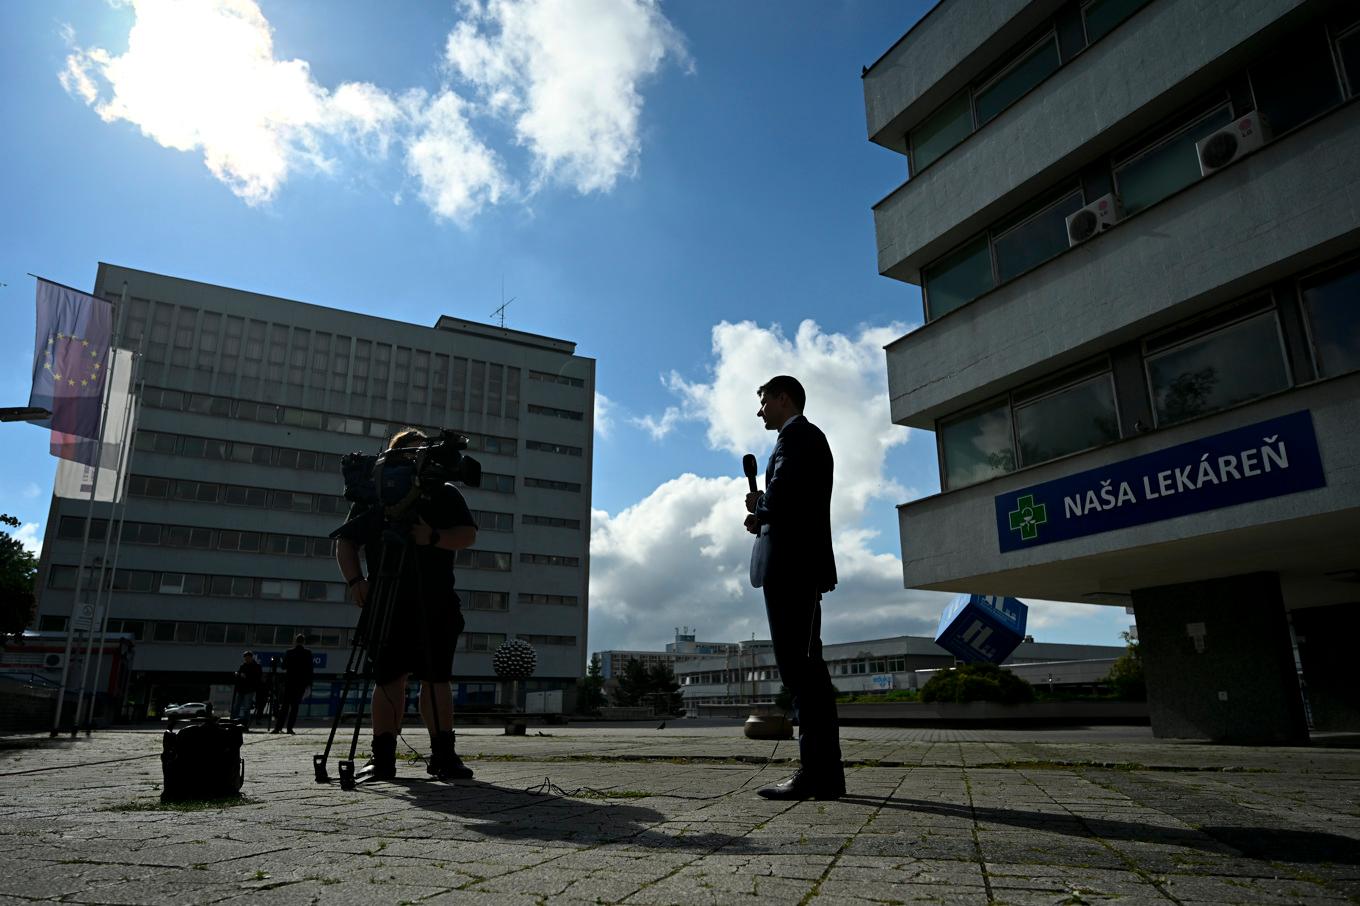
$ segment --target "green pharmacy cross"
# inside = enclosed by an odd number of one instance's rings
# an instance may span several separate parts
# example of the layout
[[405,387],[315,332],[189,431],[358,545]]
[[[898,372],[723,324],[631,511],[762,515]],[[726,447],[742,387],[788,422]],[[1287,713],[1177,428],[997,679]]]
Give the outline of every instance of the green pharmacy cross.
[[1035,539],[1038,533],[1038,526],[1045,524],[1047,520],[1045,504],[1036,504],[1032,495],[1027,495],[1016,500],[1017,509],[1009,513],[1009,522],[1011,530],[1019,530],[1023,540],[1027,541]]

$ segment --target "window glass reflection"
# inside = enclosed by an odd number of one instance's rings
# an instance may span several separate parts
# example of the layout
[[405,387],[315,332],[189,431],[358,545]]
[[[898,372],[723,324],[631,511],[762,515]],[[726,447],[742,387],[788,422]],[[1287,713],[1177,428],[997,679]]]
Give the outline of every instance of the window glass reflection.
[[1289,382],[1275,313],[1268,311],[1147,358],[1147,365],[1157,423],[1163,426],[1230,407],[1286,388]]
[[1113,387],[1109,374],[1105,373],[1037,400],[1016,406],[1016,429],[1022,464],[1031,465],[1118,440],[1119,434]]
[[1197,154],[1194,144],[1231,122],[1230,109],[1225,105],[1212,112],[1163,143],[1148,150],[1117,168],[1115,174],[1119,194],[1126,214],[1131,214],[1167,197],[1201,178]]
[[1053,72],[1061,65],[1056,38],[1050,36],[1032,49],[1010,68],[976,92],[974,101],[979,126],[992,119]]
[[962,91],[913,130],[911,134],[912,155],[911,162],[913,172],[919,171],[937,159],[969,135],[972,130],[972,119],[968,91]]
[[1069,245],[1066,228],[1066,218],[1082,207],[1082,196],[1079,190],[1068,195],[1021,223],[997,235],[993,242],[996,257],[998,277],[1003,282],[1032,268],[1067,249]]
[[1103,36],[1147,3],[1150,0],[1093,0],[1083,7],[1083,14],[1088,42],[1093,42]]
[[946,488],[953,489],[976,483],[1014,470],[1015,466],[1008,405],[1004,401],[991,408],[974,413],[940,427],[940,439],[944,461]]
[[923,275],[926,295],[927,317],[932,320],[963,305],[992,288],[993,284],[990,254],[987,237],[984,235],[924,270]]
[[1360,258],[1334,268],[1303,281],[1301,287],[1320,376],[1328,377],[1360,369]]

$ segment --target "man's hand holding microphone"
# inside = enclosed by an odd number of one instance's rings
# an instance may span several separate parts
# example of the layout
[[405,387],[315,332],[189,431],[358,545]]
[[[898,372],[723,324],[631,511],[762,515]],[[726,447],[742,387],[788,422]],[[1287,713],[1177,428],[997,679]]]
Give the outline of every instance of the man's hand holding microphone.
[[749,453],[743,456],[742,464],[744,472],[748,480],[749,490],[745,498],[746,508],[749,514],[746,518],[744,523],[748,532],[752,534],[759,534],[759,523],[755,513],[761,495],[758,491],[756,483],[757,462],[754,455]]

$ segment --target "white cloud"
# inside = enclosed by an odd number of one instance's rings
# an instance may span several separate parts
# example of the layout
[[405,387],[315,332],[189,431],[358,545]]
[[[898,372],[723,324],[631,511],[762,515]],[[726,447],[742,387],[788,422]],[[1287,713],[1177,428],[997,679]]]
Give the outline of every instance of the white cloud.
[[594,430],[596,435],[603,439],[608,439],[613,433],[616,405],[610,398],[597,391],[594,398]]
[[420,197],[438,217],[465,224],[487,204],[495,204],[510,187],[493,152],[476,138],[467,119],[465,102],[452,91],[443,91],[423,107],[419,96],[412,96],[410,103],[420,108],[416,116],[421,127],[407,150],[407,170],[418,180]]
[[36,522],[25,522],[12,535],[23,544],[25,548],[35,555],[40,554],[42,540],[40,532],[41,524]]
[[490,111],[513,121],[516,138],[535,158],[535,188],[549,181],[561,181],[582,193],[610,190],[620,176],[635,171],[640,151],[639,122],[643,101],[638,85],[657,72],[667,57],[688,61],[682,38],[651,0],[464,0],[464,18],[447,37],[446,58],[450,68],[475,87]]
[[609,190],[621,174],[635,170],[639,153],[640,83],[668,57],[684,57],[682,40],[651,0],[497,0],[464,4],[465,19],[448,35],[447,70],[464,78],[484,105],[475,108],[448,85],[393,93],[367,83],[347,82],[330,89],[316,82],[305,59],[276,59],[272,28],[255,0],[126,0],[134,18],[124,54],[78,45],[71,26],[60,29],[71,50],[58,77],[69,94],[92,108],[106,122],[127,121],[163,147],[201,154],[208,169],[249,205],[267,204],[296,172],[334,173],[352,155],[368,162],[384,160],[397,144],[417,193],[437,218],[465,224],[487,206],[523,196],[473,122],[479,115],[513,118],[516,139],[531,151],[536,188],[554,178],[585,192]]
[[[710,382],[691,382],[672,374],[666,383],[682,402],[649,422],[663,433],[682,419],[707,423],[709,445],[735,453],[766,453],[774,440],[756,417],[756,388],[777,373],[795,374],[808,390],[807,416],[825,430],[837,461],[832,526],[840,585],[826,598],[823,639],[829,642],[933,632],[947,595],[903,589],[900,559],[871,549],[877,534],[863,525],[864,509],[872,502],[891,507],[907,493],[883,476],[887,449],[906,440],[909,432],[890,424],[882,344],[906,331],[902,325],[862,329],[855,337],[824,333],[811,321],[803,323],[791,341],[776,327],[722,323],[714,328]],[[642,500],[616,514],[593,511],[591,550],[591,648],[656,648],[676,625],[694,625],[707,640],[729,640],[768,636],[761,592],[750,587],[747,574],[752,537],[743,529],[745,479],[685,474],[665,482]]]
[[21,492],[23,497],[27,499],[37,499],[42,493],[42,488],[35,482],[29,481],[23,487]]

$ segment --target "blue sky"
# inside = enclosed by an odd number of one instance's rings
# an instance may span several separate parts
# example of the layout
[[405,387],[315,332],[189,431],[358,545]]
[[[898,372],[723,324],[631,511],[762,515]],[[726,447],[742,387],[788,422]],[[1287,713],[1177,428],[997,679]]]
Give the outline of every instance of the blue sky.
[[[89,289],[98,260],[432,326],[440,313],[487,321],[505,289],[508,327],[576,340],[579,353],[597,358],[602,424],[596,440],[590,648],[659,646],[681,623],[714,640],[764,635],[760,600],[741,580],[748,540],[741,534],[740,452],[767,454],[769,442],[755,418],[754,385],[778,369],[810,378],[809,416],[826,427],[836,453],[838,555],[844,582],[827,603],[827,641],[931,632],[944,599],[901,589],[895,503],[939,490],[932,436],[890,425],[881,345],[921,321],[919,292],[876,274],[871,205],[906,179],[904,160],[866,141],[860,74],[928,9],[930,2],[694,2],[653,5],[632,0],[491,0],[477,3],[203,0],[176,8],[148,0],[25,0],[7,5],[0,50],[6,207],[0,224],[1,388],[10,405],[26,402],[32,349],[34,274]],[[7,467],[0,477],[0,506],[40,537],[55,469],[41,429],[4,425]],[[1119,609],[1036,604],[1030,629],[1041,640],[1115,643],[1130,619]]]

